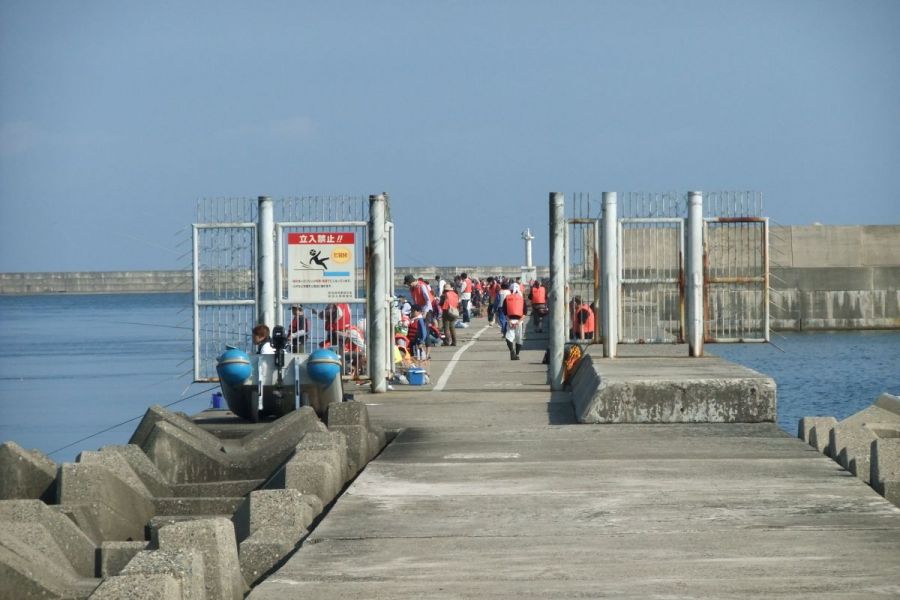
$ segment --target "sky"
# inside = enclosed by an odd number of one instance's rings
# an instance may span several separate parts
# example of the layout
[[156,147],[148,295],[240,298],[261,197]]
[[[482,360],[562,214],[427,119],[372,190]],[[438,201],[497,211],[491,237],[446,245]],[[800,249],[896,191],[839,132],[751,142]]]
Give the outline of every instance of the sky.
[[178,269],[191,266],[186,242],[199,198],[390,193],[398,265],[517,265],[525,261],[521,231],[532,228],[536,264],[548,264],[548,193],[760,190],[767,215],[779,224],[900,224],[900,3],[896,0],[591,0],[273,1],[1,0],[0,5],[0,272]]

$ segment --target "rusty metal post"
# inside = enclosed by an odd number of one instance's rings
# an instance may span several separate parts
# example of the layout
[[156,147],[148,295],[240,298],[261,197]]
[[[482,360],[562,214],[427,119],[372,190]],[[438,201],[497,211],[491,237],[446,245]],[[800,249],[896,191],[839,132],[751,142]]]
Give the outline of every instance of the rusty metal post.
[[703,204],[702,191],[690,191],[688,196],[687,240],[686,247],[686,288],[687,320],[689,355],[693,357],[703,356],[704,327],[703,232]]
[[564,368],[563,358],[566,334],[565,277],[565,232],[566,228],[564,198],[562,193],[554,192],[549,195],[550,255],[550,285],[548,301],[549,309],[549,348],[548,379],[552,391],[563,391]]
[[601,256],[602,299],[601,304],[601,326],[603,334],[603,356],[607,358],[615,358],[617,352],[619,312],[618,302],[619,294],[618,269],[618,253],[617,232],[618,228],[617,211],[617,192],[604,192],[602,196],[602,242],[603,246]]

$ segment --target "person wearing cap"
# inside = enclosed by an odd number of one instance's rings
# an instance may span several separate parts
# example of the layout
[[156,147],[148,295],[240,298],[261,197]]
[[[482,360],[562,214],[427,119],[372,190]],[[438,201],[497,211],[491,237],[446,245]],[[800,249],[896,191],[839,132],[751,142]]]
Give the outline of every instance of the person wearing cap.
[[446,345],[456,346],[455,322],[460,317],[459,306],[459,298],[452,285],[448,283],[444,285],[443,292],[440,298],[440,306],[443,316],[442,321]]
[[289,337],[291,345],[291,353],[300,353],[304,351],[306,339],[309,331],[309,322],[304,313],[302,304],[295,304],[291,306],[292,318],[289,331]]
[[420,310],[426,319],[431,312],[432,296],[429,286],[422,279],[417,279],[411,274],[407,274],[404,278],[404,284],[408,286],[412,299],[412,305]]

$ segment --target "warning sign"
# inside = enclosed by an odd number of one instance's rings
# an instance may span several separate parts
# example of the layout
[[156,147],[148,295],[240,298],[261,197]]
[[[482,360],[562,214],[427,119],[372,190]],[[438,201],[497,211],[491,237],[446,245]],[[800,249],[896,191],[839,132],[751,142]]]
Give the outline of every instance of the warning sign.
[[354,299],[356,285],[354,260],[355,236],[354,232],[315,232],[313,233],[289,233],[287,258],[288,276],[288,301],[293,302],[320,303],[343,302]]

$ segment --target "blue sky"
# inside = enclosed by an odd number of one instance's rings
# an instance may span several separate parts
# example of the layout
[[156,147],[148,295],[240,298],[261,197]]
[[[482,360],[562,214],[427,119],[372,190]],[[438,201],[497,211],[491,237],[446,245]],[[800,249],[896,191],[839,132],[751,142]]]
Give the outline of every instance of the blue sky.
[[769,216],[783,224],[873,224],[900,221],[900,1],[733,1],[721,0],[533,1],[183,2],[2,0],[0,8],[0,272],[168,269],[188,266],[183,240],[198,197],[391,193],[399,264],[520,264],[525,258],[520,232],[529,226],[535,233],[535,262],[547,264],[548,192],[760,190]]

